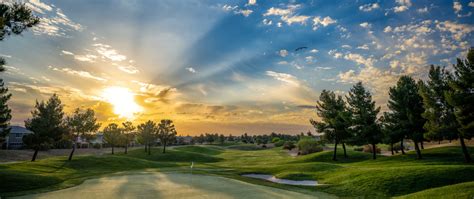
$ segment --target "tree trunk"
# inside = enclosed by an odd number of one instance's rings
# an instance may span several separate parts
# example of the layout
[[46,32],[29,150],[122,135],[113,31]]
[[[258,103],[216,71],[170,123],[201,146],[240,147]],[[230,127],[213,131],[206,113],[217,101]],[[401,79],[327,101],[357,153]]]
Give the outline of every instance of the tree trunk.
[[151,145],[148,145],[148,155],[151,155]]
[[145,152],[148,152],[148,144],[145,144]]
[[373,158],[375,161],[376,157],[376,152],[377,154],[376,148],[376,144],[372,144]]
[[337,161],[336,155],[337,151],[337,144],[338,144],[337,140],[336,140],[334,148],[334,152],[332,160],[335,161]]
[[400,144],[401,148],[401,151],[404,156],[405,154],[403,142],[403,139],[402,139]]
[[460,141],[463,153],[465,158],[465,162],[470,163],[472,161],[469,153],[465,144],[464,139],[461,135],[460,137]]
[[439,139],[438,144],[442,144],[440,142],[442,141],[440,140]]
[[421,149],[424,149],[424,145],[422,140],[420,143],[421,147]]
[[35,152],[34,153],[31,161],[34,162],[36,159],[39,149],[35,149]]
[[73,144],[73,147],[68,159],[68,161],[71,161],[76,148],[77,143],[75,141]]
[[125,154],[127,154],[128,150],[128,144],[126,144],[125,147]]
[[342,143],[344,153],[344,157],[347,158],[348,157],[346,151],[345,143]]
[[114,145],[112,145],[112,154],[114,154]]
[[390,144],[391,148],[391,154],[394,155],[393,143]]
[[417,156],[416,160],[417,159],[422,159],[421,153],[420,149],[418,145],[418,142],[414,141],[415,148]]
[[161,152],[165,153],[166,151],[166,143],[164,141],[163,146],[163,151]]

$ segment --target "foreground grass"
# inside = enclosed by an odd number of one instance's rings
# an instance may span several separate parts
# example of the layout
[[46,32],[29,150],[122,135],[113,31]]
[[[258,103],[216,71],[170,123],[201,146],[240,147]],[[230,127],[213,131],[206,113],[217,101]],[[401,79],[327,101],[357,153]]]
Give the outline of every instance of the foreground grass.
[[[444,195],[455,194],[460,196],[469,195],[474,195],[471,190],[474,178],[474,164],[464,164],[459,147],[446,147],[423,150],[424,160],[415,160],[415,154],[411,153],[389,157],[380,157],[376,160],[371,160],[371,154],[348,150],[349,158],[344,159],[341,151],[338,162],[331,161],[332,152],[328,151],[297,157],[292,157],[285,151],[278,148],[259,150],[251,150],[247,147],[217,146],[185,146],[167,150],[166,154],[160,153],[161,149],[154,149],[151,155],[147,155],[142,149],[131,151],[127,154],[95,156],[79,156],[70,162],[66,161],[66,157],[58,157],[41,160],[37,162],[24,162],[0,165],[0,179],[5,182],[0,184],[0,195],[6,196],[48,191],[73,186],[81,183],[87,179],[119,172],[137,170],[154,169],[160,171],[173,169],[187,172],[191,162],[195,163],[195,173],[218,175],[254,183],[307,193],[321,191],[341,196],[352,197],[357,196],[380,197],[402,196],[413,197],[421,197],[439,193]],[[289,179],[316,179],[325,186],[311,187],[301,187],[281,185],[258,180],[241,177],[242,173],[266,173]]]

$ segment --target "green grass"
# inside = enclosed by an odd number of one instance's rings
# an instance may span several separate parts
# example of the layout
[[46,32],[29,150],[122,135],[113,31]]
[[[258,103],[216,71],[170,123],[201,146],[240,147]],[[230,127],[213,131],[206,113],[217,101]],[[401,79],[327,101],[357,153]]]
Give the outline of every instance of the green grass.
[[[250,150],[251,146],[246,145],[228,146],[182,146],[167,150],[167,154],[162,154],[159,148],[153,149],[152,154],[148,155],[141,149],[130,151],[126,154],[95,156],[78,156],[71,162],[65,161],[66,157],[49,158],[32,163],[26,162],[0,165],[0,178],[10,183],[0,183],[0,192],[4,195],[15,195],[27,193],[34,191],[47,191],[76,185],[90,178],[123,171],[153,169],[163,170],[174,169],[182,172],[187,170],[191,161],[195,162],[196,173],[219,175],[258,184],[301,192],[325,192],[345,197],[365,196],[372,197],[410,196],[419,197],[432,194],[441,193],[445,195],[452,194],[471,194],[470,189],[474,180],[474,164],[465,164],[459,147],[449,147],[426,149],[422,151],[424,160],[415,160],[415,152],[410,152],[405,155],[398,155],[391,157],[378,156],[376,160],[372,160],[372,154],[348,150],[349,159],[344,158],[342,150],[338,150],[338,161],[332,161],[332,152],[328,151],[296,157],[292,157],[280,147],[269,149]],[[260,180],[251,179],[240,177],[244,173],[262,173],[271,174],[281,178],[300,180],[305,179],[317,180],[325,186],[315,187],[300,187],[280,185]],[[474,151],[471,146],[470,151]]]
[[398,198],[403,199],[401,198],[412,199],[410,198],[417,199],[421,199],[442,198],[473,198],[474,196],[474,182],[465,182],[467,183],[462,183],[451,185],[446,186],[438,188],[429,189],[411,194],[399,197],[396,198]]

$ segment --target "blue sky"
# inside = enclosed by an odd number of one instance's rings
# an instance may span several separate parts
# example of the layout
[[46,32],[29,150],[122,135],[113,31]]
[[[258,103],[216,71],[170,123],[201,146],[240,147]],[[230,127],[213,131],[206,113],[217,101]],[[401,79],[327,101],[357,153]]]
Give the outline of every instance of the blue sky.
[[[21,125],[29,115],[35,99],[45,99],[53,93],[58,93],[66,104],[66,112],[78,107],[93,107],[103,123],[133,119],[136,123],[151,119],[172,118],[183,135],[210,132],[235,133],[267,133],[272,131],[294,133],[311,130],[308,120],[316,117],[314,110],[306,108],[314,105],[321,90],[330,89],[343,96],[356,81],[361,81],[371,90],[378,105],[385,109],[388,88],[394,84],[401,74],[423,79],[430,64],[450,66],[457,57],[463,57],[469,47],[473,45],[474,17],[474,1],[412,1],[408,0],[366,1],[297,1],[214,1],[180,0],[160,1],[116,0],[46,1],[32,0],[27,3],[42,20],[40,25],[18,37],[10,37],[1,43],[0,54],[8,60],[8,72],[3,75],[13,95],[11,103],[14,115],[12,123]],[[134,98],[136,109],[132,117],[122,117],[111,100],[120,96],[103,96],[110,87],[126,89]],[[295,51],[299,46],[308,48]]]

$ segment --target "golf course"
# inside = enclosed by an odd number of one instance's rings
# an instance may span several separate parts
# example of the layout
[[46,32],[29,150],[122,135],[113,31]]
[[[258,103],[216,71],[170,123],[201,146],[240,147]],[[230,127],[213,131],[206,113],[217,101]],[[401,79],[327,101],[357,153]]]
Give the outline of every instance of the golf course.
[[[408,151],[407,155],[381,156],[372,161],[370,153],[359,152],[349,149],[347,158],[341,158],[337,161],[331,161],[332,151],[326,151],[293,157],[289,155],[288,151],[278,147],[267,149],[253,149],[247,145],[210,145],[176,146],[163,153],[157,148],[153,148],[149,156],[139,147],[125,154],[120,152],[113,155],[80,155],[71,161],[67,161],[67,156],[50,157],[33,162],[14,162],[0,165],[0,177],[4,183],[0,185],[1,197],[38,198],[115,198],[119,197],[198,198],[305,198],[374,197],[429,198],[441,194],[450,198],[468,198],[474,196],[474,165],[465,163],[458,147],[442,147],[423,150],[424,160],[415,160],[416,154]],[[316,180],[319,184],[315,186],[286,185],[242,176],[242,174],[269,174],[281,179],[298,180]]]

